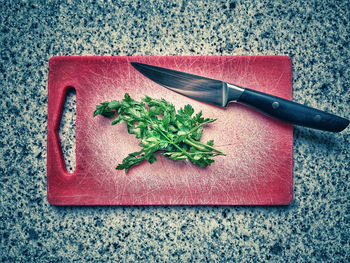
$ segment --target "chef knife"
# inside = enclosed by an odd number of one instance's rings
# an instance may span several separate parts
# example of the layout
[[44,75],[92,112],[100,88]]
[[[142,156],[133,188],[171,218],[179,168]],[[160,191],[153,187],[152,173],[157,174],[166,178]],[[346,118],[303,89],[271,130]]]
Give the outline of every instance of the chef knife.
[[221,81],[174,70],[141,63],[135,62],[131,62],[132,66],[146,77],[159,84],[171,90],[194,99],[218,106],[222,107],[226,107],[229,102],[235,102],[249,106],[254,108],[265,114],[283,121],[298,125],[326,131],[339,132],[345,129],[349,123],[347,119],[288,100],[275,96]]

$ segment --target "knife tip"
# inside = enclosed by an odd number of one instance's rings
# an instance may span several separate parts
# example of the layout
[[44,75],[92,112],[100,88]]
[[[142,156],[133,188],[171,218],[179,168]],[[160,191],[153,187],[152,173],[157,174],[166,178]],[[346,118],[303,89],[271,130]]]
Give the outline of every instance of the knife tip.
[[141,65],[143,63],[135,62],[130,62],[130,64],[134,66]]
[[130,63],[135,69],[140,70],[141,69],[143,64],[138,62],[130,62]]

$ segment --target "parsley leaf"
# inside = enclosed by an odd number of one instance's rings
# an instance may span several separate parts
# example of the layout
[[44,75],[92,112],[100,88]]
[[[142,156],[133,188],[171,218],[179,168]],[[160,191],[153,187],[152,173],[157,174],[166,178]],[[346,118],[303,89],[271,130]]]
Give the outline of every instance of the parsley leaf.
[[119,123],[125,122],[128,133],[133,134],[141,140],[139,144],[142,148],[141,150],[130,154],[115,168],[119,170],[123,170],[127,173],[130,168],[146,160],[151,164],[157,161],[155,153],[160,151],[160,154],[174,161],[183,160],[191,162],[202,167],[208,166],[214,162],[213,157],[220,155],[226,155],[221,150],[214,148],[214,141],[211,140],[206,143],[200,142],[203,132],[203,126],[215,121],[217,119],[204,118],[201,112],[194,114],[194,108],[190,105],[186,105],[177,111],[173,104],[163,99],[156,99],[146,96],[139,102],[131,98],[129,94],[125,93],[124,98],[120,101],[103,102],[96,106],[93,116],[101,115],[105,117],[112,117],[116,115],[112,121],[112,125]]

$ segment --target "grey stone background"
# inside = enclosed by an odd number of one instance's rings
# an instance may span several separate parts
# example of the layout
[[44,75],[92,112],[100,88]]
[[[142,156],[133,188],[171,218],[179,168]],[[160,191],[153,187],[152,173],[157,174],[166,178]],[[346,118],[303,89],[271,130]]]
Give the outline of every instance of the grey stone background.
[[[287,207],[191,206],[85,207],[51,207],[46,200],[46,134],[48,59],[57,55],[273,55],[281,54],[289,55],[293,62],[293,100],[350,118],[349,71],[349,1],[143,1],[19,1],[7,0],[0,3],[1,74],[0,199],[0,262],[236,262],[350,262],[349,225],[349,185],[350,129],[334,134],[298,127],[294,127],[294,202]],[[70,119],[60,127],[64,135]],[[68,110],[66,116],[73,115]],[[67,146],[68,154],[72,150]]]

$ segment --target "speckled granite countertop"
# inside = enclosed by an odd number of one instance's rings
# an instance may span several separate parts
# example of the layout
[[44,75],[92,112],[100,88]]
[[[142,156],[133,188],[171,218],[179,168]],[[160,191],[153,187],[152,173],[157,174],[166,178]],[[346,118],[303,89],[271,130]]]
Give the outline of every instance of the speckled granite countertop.
[[46,133],[48,59],[57,55],[252,55],[281,54],[289,55],[293,62],[293,84],[294,100],[350,118],[349,35],[349,1],[270,1],[212,1],[179,1],[151,1],[147,4],[140,1],[116,1],[105,5],[99,2],[73,1],[59,4],[55,1],[14,1],[3,1],[0,7],[1,31],[1,59],[0,68],[1,95],[0,226],[0,262],[101,262],[105,261],[140,262],[350,262],[349,193],[350,128],[337,135],[298,127],[294,128],[294,202],[286,207],[191,206],[111,207],[57,207],[49,205],[46,198]]

